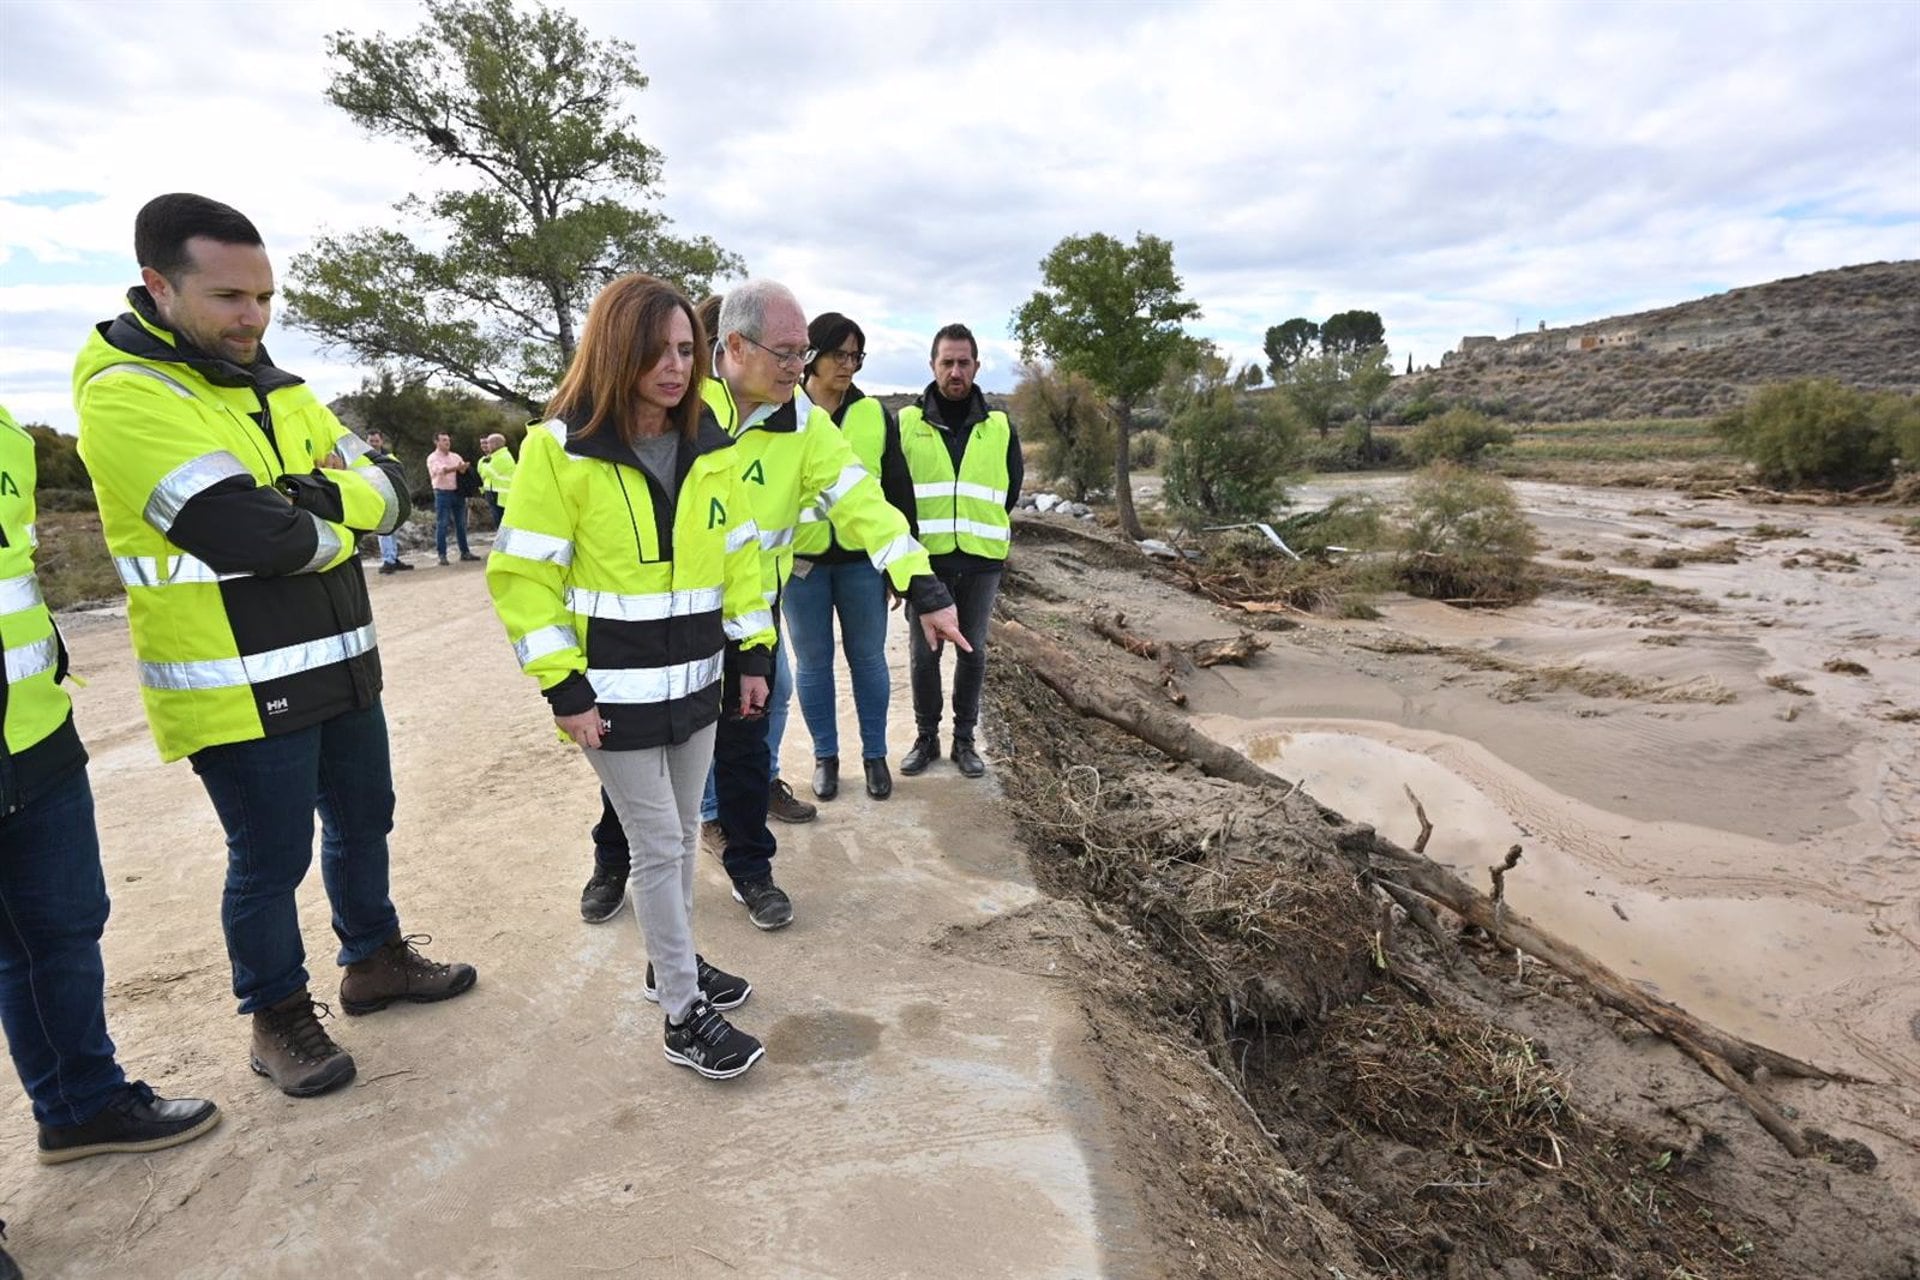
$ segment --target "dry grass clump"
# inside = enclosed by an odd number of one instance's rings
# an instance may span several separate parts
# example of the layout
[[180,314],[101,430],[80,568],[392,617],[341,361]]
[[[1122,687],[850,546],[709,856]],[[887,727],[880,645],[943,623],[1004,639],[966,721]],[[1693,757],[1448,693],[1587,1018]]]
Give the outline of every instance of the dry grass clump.
[[1695,530],[1716,529],[1721,528],[1714,519],[1695,517],[1697,518],[1677,519],[1673,520],[1677,528]]
[[1889,722],[1903,724],[1920,722],[1920,708],[1903,708],[1887,713],[1883,718]]
[[1823,664],[1823,670],[1832,674],[1840,674],[1852,676],[1865,676],[1869,674],[1869,669],[1856,661],[1844,658],[1835,658],[1827,661]]
[[[1506,673],[1516,677],[1495,691],[1494,696],[1503,701],[1523,701],[1545,694],[1569,691],[1593,698],[1635,699],[1659,703],[1701,703],[1719,705],[1734,702],[1737,696],[1712,676],[1700,676],[1676,683],[1645,679],[1610,670],[1574,665],[1534,666],[1478,649],[1432,644],[1390,632],[1359,646],[1374,652],[1439,657],[1477,671]],[[1679,642],[1649,638],[1649,643]]]
[[1582,562],[1591,562],[1596,558],[1593,553],[1582,548],[1575,547],[1566,549],[1558,553],[1558,558],[1565,561]]
[[1748,535],[1758,540],[1773,540],[1808,537],[1810,532],[1804,527],[1795,527],[1781,526],[1766,522],[1760,522]]
[[1776,674],[1765,678],[1764,683],[1772,688],[1795,695],[1809,697],[1813,696],[1812,691],[1800,684],[1790,676],[1783,674]]

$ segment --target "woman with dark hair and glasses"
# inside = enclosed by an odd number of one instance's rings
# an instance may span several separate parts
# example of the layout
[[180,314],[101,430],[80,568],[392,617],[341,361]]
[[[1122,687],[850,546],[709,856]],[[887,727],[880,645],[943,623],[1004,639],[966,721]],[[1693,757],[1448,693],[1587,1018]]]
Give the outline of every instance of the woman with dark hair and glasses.
[[775,630],[764,599],[758,531],[731,439],[704,415],[699,389],[709,372],[709,349],[691,303],[669,284],[637,273],[612,281],[592,303],[574,359],[547,409],[549,420],[529,428],[516,474],[514,494],[487,565],[488,588],[524,671],[537,678],[562,735],[582,748],[631,845],[631,887],[649,961],[642,994],[664,1008],[666,1058],[716,1080],[741,1075],[763,1054],[758,1040],[732,1027],[722,1013],[746,1001],[751,984],[710,965],[694,950],[692,904],[700,800],[721,713],[758,716],[766,701]]
[[[878,800],[891,795],[892,781],[887,761],[886,728],[890,687],[885,654],[888,605],[885,581],[862,548],[843,546],[830,523],[815,510],[802,510],[794,539],[795,564],[781,601],[795,665],[795,688],[814,746],[813,792],[825,802],[838,794],[839,751],[834,664],[834,622],[836,615],[853,691],[867,794]],[[833,417],[862,466],[881,479],[888,501],[906,515],[912,509],[911,488],[892,415],[853,382],[865,359],[865,334],[858,324],[837,312],[827,312],[811,320],[807,339],[817,354],[805,367],[804,395]]]

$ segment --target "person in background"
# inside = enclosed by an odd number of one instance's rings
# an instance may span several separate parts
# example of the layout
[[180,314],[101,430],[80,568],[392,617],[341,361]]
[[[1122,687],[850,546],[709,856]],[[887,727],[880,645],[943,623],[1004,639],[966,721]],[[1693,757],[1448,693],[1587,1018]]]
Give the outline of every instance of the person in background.
[[[390,533],[378,535],[377,539],[381,557],[380,573],[384,575],[402,571],[410,571],[414,566],[399,557],[396,535]],[[367,443],[373,454],[382,456],[390,454],[390,448],[383,432],[372,430],[367,433]]]
[[443,432],[436,435],[434,451],[427,456],[426,464],[435,499],[436,543],[439,565],[448,565],[447,535],[450,525],[455,533],[460,560],[477,561],[481,558],[471,553],[467,541],[466,500],[462,482],[472,465],[451,448],[451,435]]
[[[861,548],[844,546],[828,521],[812,508],[801,511],[794,539],[794,566],[781,601],[792,649],[799,703],[812,739],[815,764],[812,787],[815,797],[827,802],[838,796],[840,763],[834,670],[834,633],[836,617],[853,692],[866,794],[885,800],[892,792],[885,735],[891,687],[885,654],[888,606],[886,585]],[[816,354],[805,370],[804,393],[815,406],[829,413],[863,468],[880,478],[889,502],[904,513],[912,509],[913,497],[895,424],[879,401],[866,396],[853,380],[865,357],[865,335],[860,325],[835,311],[813,318],[807,338]]]
[[524,671],[538,679],[560,732],[583,750],[632,841],[631,891],[649,960],[642,994],[663,1008],[665,1057],[712,1079],[736,1078],[762,1057],[762,1045],[723,1016],[749,998],[751,984],[708,963],[695,949],[691,927],[699,801],[721,715],[757,717],[764,706],[775,628],[763,599],[758,533],[732,441],[703,412],[698,389],[707,372],[707,348],[690,303],[669,284],[640,274],[614,281],[593,301],[574,360],[548,407],[550,421],[531,426],[523,448],[513,501],[487,563],[488,588]]
[[[126,1080],[107,1029],[100,939],[110,913],[84,748],[76,731],[65,680],[68,656],[36,576],[35,442],[0,406],[0,557],[0,636],[6,650],[0,695],[0,1006],[7,1046],[37,1123],[39,1161],[59,1163],[111,1152],[149,1152],[189,1141],[216,1127],[221,1115],[211,1100],[161,1098],[143,1082]],[[0,1272],[9,1265],[0,1249]]]
[[[914,488],[914,531],[931,555],[933,569],[958,606],[962,631],[969,643],[956,657],[951,758],[964,776],[977,779],[986,771],[974,741],[986,663],[988,625],[1010,544],[1012,511],[1024,476],[1018,435],[1005,412],[990,409],[975,382],[980,368],[976,341],[967,326],[952,323],[936,332],[929,361],[934,377],[916,402],[901,409],[898,434]],[[908,600],[911,682],[917,737],[901,764],[902,774],[918,775],[939,755],[939,728],[944,708],[939,650],[928,644],[915,624],[917,606]]]
[[143,284],[128,292],[129,311],[90,330],[73,371],[80,453],[91,477],[107,547],[122,578],[143,703],[162,761],[189,758],[226,832],[227,874],[220,915],[240,1013],[252,1017],[250,1066],[291,1097],[310,1097],[348,1084],[357,1065],[320,1023],[328,1008],[312,1000],[296,895],[312,864],[315,811],[320,817],[322,878],[339,947],[340,1003],[349,1015],[456,997],[476,984],[472,966],[431,962],[402,930],[388,887],[394,800],[380,661],[357,538],[394,531],[409,511],[402,467],[346,430],[301,379],[275,366],[263,346],[276,281],[258,230],[239,210],[195,194],[157,196],[139,211],[133,236]]
[[494,433],[481,440],[482,456],[479,463],[482,491],[492,511],[497,529],[503,520],[506,500],[511,490],[516,461],[503,434]]

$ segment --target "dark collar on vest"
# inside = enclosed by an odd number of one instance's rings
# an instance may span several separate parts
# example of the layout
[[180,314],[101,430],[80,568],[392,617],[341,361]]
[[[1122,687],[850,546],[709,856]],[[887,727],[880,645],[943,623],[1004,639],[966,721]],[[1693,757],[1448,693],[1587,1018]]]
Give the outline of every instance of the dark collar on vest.
[[96,327],[109,346],[146,361],[184,365],[211,384],[224,387],[253,387],[261,394],[304,383],[302,378],[275,367],[262,344],[255,364],[244,366],[205,352],[169,328],[161,318],[148,288],[137,285],[126,294],[132,310]]
[[946,402],[938,393],[937,384],[929,382],[920,399],[920,405],[924,418],[937,427],[949,430],[971,426],[985,420],[989,415],[989,410],[983,394],[977,384],[971,390],[965,415],[960,422],[947,422],[942,416]]
[[[569,454],[642,469],[637,454],[609,422],[590,435],[582,436],[577,433],[591,417],[590,410],[562,417],[568,428],[568,437],[563,448]],[[695,457],[729,447],[733,442],[703,404],[696,434],[692,444],[681,438],[675,471],[683,478]]]

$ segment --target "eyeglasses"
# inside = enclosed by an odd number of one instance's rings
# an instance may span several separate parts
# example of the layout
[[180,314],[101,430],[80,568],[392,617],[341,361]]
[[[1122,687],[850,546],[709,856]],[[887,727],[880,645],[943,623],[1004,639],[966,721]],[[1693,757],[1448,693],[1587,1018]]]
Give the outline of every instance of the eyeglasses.
[[860,351],[850,352],[836,349],[822,353],[820,358],[834,361],[844,367],[850,367],[857,370],[864,366],[865,353]]
[[777,350],[760,343],[743,333],[739,335],[747,342],[774,357],[777,363],[783,366],[796,367],[803,366],[813,360],[817,353],[814,348],[807,348],[801,351],[789,352]]

